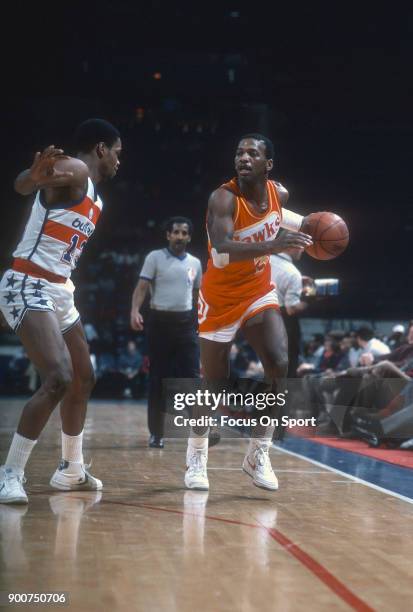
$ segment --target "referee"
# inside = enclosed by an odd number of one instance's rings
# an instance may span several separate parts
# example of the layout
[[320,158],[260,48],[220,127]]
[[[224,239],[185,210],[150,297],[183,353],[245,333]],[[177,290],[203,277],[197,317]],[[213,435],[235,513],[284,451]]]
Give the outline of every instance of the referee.
[[202,274],[202,269],[200,260],[186,252],[193,230],[193,224],[188,218],[175,216],[169,219],[166,224],[166,238],[169,245],[165,248],[152,251],[146,256],[137,285],[133,293],[131,315],[131,327],[137,331],[143,330],[144,324],[141,308],[149,288],[151,293],[149,319],[146,327],[147,331],[150,364],[148,406],[149,447],[163,448],[162,379],[167,378],[200,378],[199,353],[195,307],[197,303]]
[[300,272],[293,262],[300,260],[303,250],[296,248],[291,248],[283,252],[270,256],[271,270],[271,278],[276,287],[281,313],[283,317],[287,333],[288,341],[288,378],[295,378],[297,374],[301,340],[301,333],[299,319],[299,315],[306,310],[308,304],[302,300],[303,288],[303,278]]

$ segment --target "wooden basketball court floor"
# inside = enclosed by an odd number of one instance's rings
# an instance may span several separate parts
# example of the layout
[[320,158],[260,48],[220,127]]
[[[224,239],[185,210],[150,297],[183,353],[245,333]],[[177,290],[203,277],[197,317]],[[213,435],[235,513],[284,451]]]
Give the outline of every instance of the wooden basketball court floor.
[[[83,611],[234,611],[273,611],[390,610],[411,609],[413,590],[413,500],[367,484],[282,449],[272,449],[272,462],[281,484],[277,493],[256,488],[240,468],[248,441],[241,439],[225,439],[210,451],[209,468],[210,492],[187,491],[183,485],[185,441],[168,441],[164,450],[148,449],[145,406],[132,402],[91,402],[85,432],[86,459],[93,458],[92,472],[103,480],[104,491],[59,493],[47,485],[60,457],[60,435],[58,414],[54,414],[33,453],[26,472],[29,506],[0,506],[0,591],[24,593],[67,592],[70,603],[64,609]],[[4,461],[6,451],[24,400],[0,400],[0,461]]]

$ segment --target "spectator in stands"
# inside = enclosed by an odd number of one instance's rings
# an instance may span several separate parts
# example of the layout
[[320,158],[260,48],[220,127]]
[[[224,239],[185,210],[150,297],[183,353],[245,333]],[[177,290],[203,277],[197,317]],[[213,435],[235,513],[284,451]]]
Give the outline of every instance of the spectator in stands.
[[[324,338],[323,334],[315,333],[317,334],[313,334],[312,339],[308,342],[304,344],[303,351],[303,363],[313,366],[318,363],[324,350]],[[305,367],[302,372],[298,371],[299,375],[302,375],[306,369]],[[300,370],[300,368],[297,369]]]
[[341,349],[339,341],[331,336],[326,336],[324,341],[323,350],[319,352],[318,356],[313,363],[309,362],[304,362],[299,366],[297,371],[299,375],[310,374],[321,374],[325,372],[330,372],[335,370],[342,359],[344,355]]
[[[8,365],[7,382],[9,387],[18,393],[27,394],[33,387],[34,391],[37,389],[37,373],[34,368],[29,372],[30,361],[24,347],[19,347],[17,352],[10,361]],[[31,379],[31,374],[36,378]]]
[[143,356],[137,346],[135,341],[130,340],[120,354],[118,360],[118,371],[124,376],[124,382],[123,397],[138,397],[141,395],[142,385],[141,368],[143,361]]
[[351,346],[348,353],[348,357],[351,367],[355,367],[358,365],[360,356],[362,351],[357,340],[357,335],[355,331],[351,331],[350,334],[351,342]]
[[404,343],[399,346],[392,351],[376,357],[372,352],[365,352],[360,357],[360,365],[363,366],[350,373],[357,375],[357,370],[362,374],[368,373],[383,377],[394,377],[405,378],[400,374],[405,374],[408,379],[413,376],[413,321],[410,321],[407,336]]
[[374,337],[374,333],[373,329],[367,326],[363,326],[358,329],[356,333],[356,336],[359,347],[362,349],[360,357],[365,353],[371,353],[375,357],[377,357],[389,353],[390,351],[389,347],[383,342],[377,338]]
[[[406,342],[393,351],[374,356],[372,352],[364,352],[360,357],[361,366],[354,368],[349,368],[336,375],[333,388],[330,380],[328,384],[325,383],[314,390],[314,383],[310,384],[311,399],[313,403],[313,410],[315,398],[319,405],[317,410],[325,411],[326,391],[334,391],[334,397],[329,396],[332,406],[330,413],[335,414],[334,406],[338,407],[341,412],[343,407],[347,407],[342,423],[342,431],[352,431],[354,423],[360,416],[377,412],[383,409],[398,396],[406,383],[410,381],[413,375],[413,320],[409,326]],[[371,346],[377,349],[377,344],[371,343]],[[367,333],[362,332],[367,337]]]
[[341,355],[340,359],[337,364],[335,368],[335,372],[343,371],[347,369],[351,366],[350,359],[350,355],[353,344],[353,340],[350,334],[343,334],[341,338],[338,339]]
[[351,428],[351,433],[356,437],[360,437],[366,440],[371,446],[378,446],[383,442],[390,443],[394,446],[400,446],[400,448],[413,451],[413,381],[409,379],[404,388],[391,401],[386,407],[375,414],[370,413],[357,415],[352,419]]
[[386,343],[389,347],[391,351],[397,348],[406,342],[405,326],[401,324],[397,324],[392,328],[392,332],[390,336],[386,339]]

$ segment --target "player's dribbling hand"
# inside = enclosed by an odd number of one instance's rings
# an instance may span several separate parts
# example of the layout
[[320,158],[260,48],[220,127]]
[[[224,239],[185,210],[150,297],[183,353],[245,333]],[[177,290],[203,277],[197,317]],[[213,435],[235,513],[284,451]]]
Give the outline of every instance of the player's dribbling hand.
[[34,160],[29,172],[30,178],[36,186],[39,189],[47,187],[59,186],[68,178],[72,177],[74,173],[60,171],[55,168],[55,164],[58,160],[69,159],[69,156],[65,155],[63,150],[55,147],[54,145],[50,145],[41,152],[37,152],[35,155]]
[[143,318],[139,311],[135,311],[133,310],[131,311],[130,322],[131,328],[136,331],[142,331],[144,327],[144,323]]
[[295,232],[285,231],[278,237],[271,241],[273,246],[271,252],[275,254],[282,252],[290,248],[299,248],[304,249],[309,246],[313,244],[311,236],[307,234],[300,232]]

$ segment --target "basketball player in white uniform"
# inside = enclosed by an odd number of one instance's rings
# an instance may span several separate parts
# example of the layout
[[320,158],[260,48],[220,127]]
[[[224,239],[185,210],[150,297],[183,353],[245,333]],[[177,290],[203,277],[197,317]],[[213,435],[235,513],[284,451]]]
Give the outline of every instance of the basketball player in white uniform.
[[4,464],[0,469],[0,503],[27,503],[28,499],[23,487],[25,466],[39,436],[56,406],[61,401],[62,439],[62,461],[50,481],[52,487],[62,490],[100,490],[103,483],[88,472],[83,460],[82,437],[88,399],[94,384],[94,375],[85,334],[73,298],[74,286],[69,277],[94,229],[102,209],[102,202],[96,193],[95,186],[102,181],[113,177],[118,170],[121,145],[119,131],[109,123],[100,119],[91,119],[78,126],[75,137],[78,154],[76,158],[65,156],[62,150],[51,146],[36,155],[32,167],[19,174],[15,182],[15,190],[22,195],[36,193],[30,217],[21,240],[13,254],[13,265],[5,273],[0,283],[0,308],[8,323],[16,332],[41,378],[41,386],[24,407],[19,423]]

